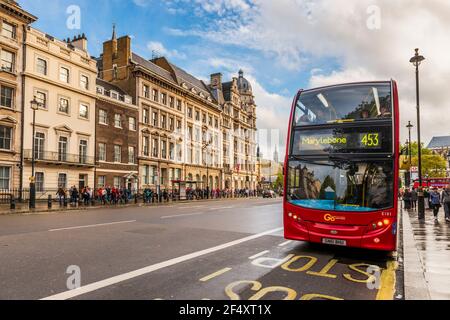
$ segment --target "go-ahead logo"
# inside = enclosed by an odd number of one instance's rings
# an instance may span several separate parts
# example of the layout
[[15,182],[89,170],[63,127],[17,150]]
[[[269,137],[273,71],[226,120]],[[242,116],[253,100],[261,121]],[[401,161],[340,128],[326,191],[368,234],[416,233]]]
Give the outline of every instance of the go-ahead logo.
[[344,217],[336,216],[330,215],[332,214],[327,214],[324,216],[324,220],[328,222],[335,222],[337,220],[345,221],[347,219]]

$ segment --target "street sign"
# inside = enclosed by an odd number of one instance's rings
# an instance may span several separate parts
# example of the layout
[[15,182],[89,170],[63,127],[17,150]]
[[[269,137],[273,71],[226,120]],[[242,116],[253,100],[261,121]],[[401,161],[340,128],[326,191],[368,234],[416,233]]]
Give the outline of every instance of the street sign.
[[411,167],[410,171],[413,172],[418,172],[419,171],[418,167]]

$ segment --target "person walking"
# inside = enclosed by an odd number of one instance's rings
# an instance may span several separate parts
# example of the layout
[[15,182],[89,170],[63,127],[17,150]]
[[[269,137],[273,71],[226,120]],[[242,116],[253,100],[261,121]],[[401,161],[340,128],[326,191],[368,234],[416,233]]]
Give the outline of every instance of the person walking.
[[418,193],[417,193],[416,189],[413,189],[411,192],[411,205],[413,210],[416,210],[417,208],[418,197]]
[[442,195],[442,205],[444,206],[445,216],[445,220],[450,223],[450,184],[443,190]]
[[404,209],[406,210],[410,210],[411,208],[411,193],[409,189],[406,189],[403,196],[404,205]]
[[441,205],[441,196],[439,193],[437,188],[434,188],[431,194],[430,193],[430,198],[433,210],[434,217],[435,221],[438,221],[438,216]]

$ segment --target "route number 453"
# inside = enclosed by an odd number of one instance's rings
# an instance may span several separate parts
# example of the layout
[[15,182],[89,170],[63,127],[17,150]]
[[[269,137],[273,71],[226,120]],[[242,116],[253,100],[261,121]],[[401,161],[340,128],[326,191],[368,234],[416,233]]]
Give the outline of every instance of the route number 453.
[[378,147],[380,146],[379,135],[378,133],[373,133],[375,134],[367,134],[363,135],[361,142],[365,147]]

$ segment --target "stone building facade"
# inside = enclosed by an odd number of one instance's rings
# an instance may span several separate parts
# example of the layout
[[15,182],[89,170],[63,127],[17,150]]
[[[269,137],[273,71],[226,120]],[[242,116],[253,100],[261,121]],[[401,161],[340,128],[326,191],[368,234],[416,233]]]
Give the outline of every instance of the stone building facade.
[[220,73],[211,75],[211,91],[218,101],[222,106],[222,132],[223,162],[224,166],[223,175],[224,187],[232,189],[249,189],[256,190],[258,185],[257,163],[256,122],[256,111],[257,107],[255,102],[251,84],[244,76],[244,72],[240,69],[238,77],[229,82],[222,83],[222,76]]
[[208,85],[171,63],[165,57],[147,60],[131,51],[131,37],[125,36],[118,39],[114,30],[111,40],[104,43],[103,53],[99,61],[100,77],[107,82],[113,83],[132,96],[134,103],[139,107],[139,187],[170,189],[177,186],[172,181],[180,180],[197,182],[193,187],[222,187],[221,123],[221,107],[212,94]]
[[132,104],[132,97],[116,86],[97,78],[96,126],[96,153],[95,187],[100,188],[108,186],[125,187],[135,190],[138,188],[139,175],[137,157],[138,159],[139,129],[138,123],[139,117],[139,111],[136,105]]
[[68,188],[75,186],[79,188],[94,185],[95,149],[95,125],[96,79],[97,71],[95,59],[92,59],[87,50],[87,40],[84,35],[76,37],[72,40],[61,41],[36,29],[29,27],[26,33],[26,66],[23,74],[25,107],[23,127],[24,137],[23,141],[24,163],[23,183],[26,187],[32,174],[32,166],[33,144],[32,133],[33,113],[30,107],[30,103],[34,98],[41,104],[36,112],[36,126],[34,155],[36,160],[36,169],[35,178],[38,197],[42,197],[61,186]]
[[1,57],[0,80],[0,178],[0,190],[20,189],[21,185],[21,160],[23,103],[22,92],[23,51],[24,29],[29,25],[38,19],[22,9],[15,1],[7,0],[0,0],[0,53]]

